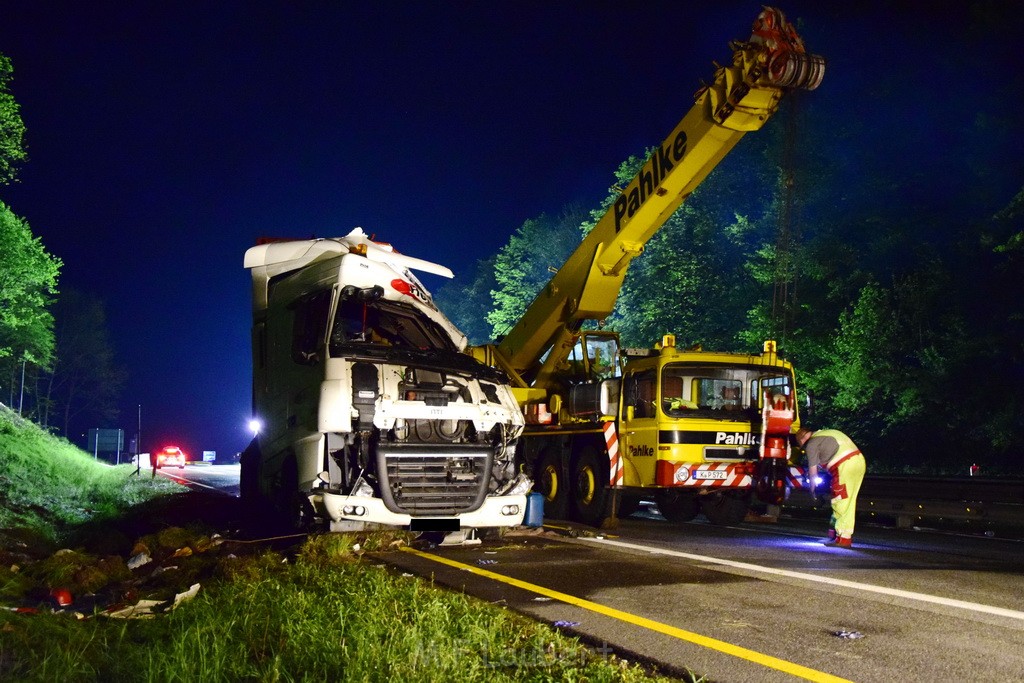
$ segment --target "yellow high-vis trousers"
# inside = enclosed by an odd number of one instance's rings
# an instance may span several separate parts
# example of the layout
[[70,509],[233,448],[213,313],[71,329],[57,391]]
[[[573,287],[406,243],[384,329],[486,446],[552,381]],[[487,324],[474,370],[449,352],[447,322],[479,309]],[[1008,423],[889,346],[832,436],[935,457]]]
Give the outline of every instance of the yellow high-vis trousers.
[[832,512],[831,525],[838,537],[848,539],[852,538],[855,525],[856,501],[866,470],[866,463],[863,454],[857,453],[850,457],[841,459],[835,467],[830,467],[832,496],[831,501]]

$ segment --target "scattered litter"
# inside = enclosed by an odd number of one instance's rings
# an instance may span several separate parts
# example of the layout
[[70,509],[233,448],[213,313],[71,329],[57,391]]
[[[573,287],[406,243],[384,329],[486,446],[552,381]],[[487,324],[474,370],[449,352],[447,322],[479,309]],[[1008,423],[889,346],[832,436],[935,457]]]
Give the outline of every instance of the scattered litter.
[[195,583],[186,591],[182,593],[176,594],[171,609],[178,607],[183,602],[190,600],[196,596],[200,588],[200,583]]
[[572,621],[561,620],[554,622],[553,626],[564,628],[580,626],[580,622]]
[[497,553],[497,551],[484,551],[484,554],[489,555],[496,555]]
[[410,577],[414,576],[412,573],[404,572],[400,575],[403,577]]
[[191,548],[187,546],[177,549],[171,557],[174,558],[192,556],[193,552]]
[[73,602],[72,594],[66,588],[55,588],[50,591],[50,595],[61,608],[69,605]]
[[154,618],[158,613],[175,608],[182,603],[195,597],[200,589],[200,584],[196,583],[191,586],[189,590],[176,595],[172,603],[168,605],[168,601],[146,599],[138,601],[136,604],[117,610],[105,612],[105,616],[116,618]]
[[538,597],[533,598],[533,601],[541,602],[545,602],[550,601],[553,599],[549,597],[538,596]]
[[152,561],[152,558],[148,554],[143,552],[134,556],[128,560],[127,565],[129,569],[133,570]]
[[353,552],[358,552],[361,550],[361,546],[359,543],[355,543],[352,547]]
[[865,637],[860,632],[853,630],[843,629],[838,631],[832,632],[834,636],[845,639],[859,639]]
[[497,560],[483,559],[478,559],[477,564],[482,566],[491,565],[497,564]]
[[107,616],[115,618],[153,618],[156,614],[155,609],[163,604],[166,601],[148,600],[141,600],[134,605],[106,613]]
[[178,569],[178,566],[174,565],[169,566],[156,568],[152,573],[152,576],[157,576],[165,572]]

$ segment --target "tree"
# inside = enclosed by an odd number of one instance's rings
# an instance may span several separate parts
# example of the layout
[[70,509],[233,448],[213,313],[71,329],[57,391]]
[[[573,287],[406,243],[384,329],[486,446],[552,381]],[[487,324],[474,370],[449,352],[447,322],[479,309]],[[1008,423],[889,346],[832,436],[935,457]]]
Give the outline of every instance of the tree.
[[577,246],[580,240],[580,226],[586,214],[578,207],[566,207],[558,217],[553,219],[545,215],[527,221],[510,237],[509,241],[496,256],[494,269],[497,286],[491,293],[494,307],[487,316],[487,321],[492,327],[492,336],[497,339],[507,334],[520,319],[527,308],[542,288]]
[[0,53],[0,183],[10,183],[16,176],[16,165],[25,160],[27,155],[24,146],[23,139],[25,128],[20,115],[20,109],[8,87],[13,75],[13,67],[10,59]]
[[0,359],[26,360],[41,365],[48,364],[53,348],[52,317],[47,308],[56,292],[56,284],[62,261],[48,253],[38,237],[33,236],[27,222],[14,214],[6,204],[0,201]]
[[40,383],[41,389],[39,422],[44,426],[56,426],[68,439],[90,426],[109,423],[117,417],[117,400],[127,378],[126,372],[116,364],[106,323],[105,306],[97,297],[72,289],[63,292],[54,309],[55,319],[56,351],[50,371],[44,375]]
[[477,261],[470,280],[466,283],[456,280],[446,283],[438,289],[435,299],[439,307],[466,336],[472,345],[479,345],[489,342],[492,329],[486,319],[492,308],[491,291],[497,288],[497,282],[495,278],[495,268],[496,254],[488,258]]

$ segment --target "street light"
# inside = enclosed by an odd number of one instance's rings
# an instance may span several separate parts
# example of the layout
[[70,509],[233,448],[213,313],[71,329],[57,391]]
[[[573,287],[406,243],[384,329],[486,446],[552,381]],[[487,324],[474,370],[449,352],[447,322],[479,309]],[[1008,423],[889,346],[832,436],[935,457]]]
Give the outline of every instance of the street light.
[[262,426],[261,422],[257,419],[254,418],[249,421],[248,426],[254,437],[258,435],[261,430]]

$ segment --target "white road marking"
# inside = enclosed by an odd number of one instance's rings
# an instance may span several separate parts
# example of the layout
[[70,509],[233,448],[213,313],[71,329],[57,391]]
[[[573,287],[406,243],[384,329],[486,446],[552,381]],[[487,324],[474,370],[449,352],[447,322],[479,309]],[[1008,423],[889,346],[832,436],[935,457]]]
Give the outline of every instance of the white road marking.
[[998,616],[1024,621],[1024,612],[1015,610],[898,589],[851,581],[828,576],[802,573],[741,562],[665,549],[603,538],[578,538],[579,541],[585,541],[648,552],[652,554],[684,558],[697,561],[731,567],[757,573],[768,574],[880,594]]

